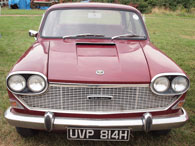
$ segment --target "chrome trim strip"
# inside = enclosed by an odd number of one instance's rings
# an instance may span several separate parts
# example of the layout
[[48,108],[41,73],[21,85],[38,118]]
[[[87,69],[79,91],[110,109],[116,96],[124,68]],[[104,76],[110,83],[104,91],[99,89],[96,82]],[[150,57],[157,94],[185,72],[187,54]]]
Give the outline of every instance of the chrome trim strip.
[[39,33],[41,26],[41,25],[43,21],[43,19],[45,15],[45,13],[43,13],[39,26],[38,33]]
[[90,100],[112,100],[113,98],[113,96],[105,95],[91,95],[87,96],[87,99]]
[[[150,85],[150,88],[153,93],[157,95],[162,95],[166,96],[175,95],[181,95],[185,93],[186,91],[187,93],[187,91],[190,87],[190,81],[187,76],[183,73],[161,73],[159,74],[158,74],[152,78]],[[184,77],[188,80],[189,84],[187,89],[186,87],[186,90],[182,92],[176,93],[167,94],[165,93],[160,93],[156,92],[153,88],[153,83],[158,77],[162,77],[163,76],[183,76]],[[171,84],[170,82],[170,86],[171,88]]]
[[181,76],[185,76],[187,79],[187,76],[183,73],[162,73],[158,74],[152,78],[151,82],[152,82],[157,78],[161,76],[168,76],[168,75],[172,76],[176,75]]
[[[38,95],[44,93],[48,88],[48,84],[47,77],[43,74],[39,72],[29,71],[16,71],[18,72],[13,72],[9,74],[8,75],[6,78],[6,85],[8,90],[13,93],[17,95],[17,94],[22,95]],[[9,82],[7,82],[10,76],[18,74],[20,75],[23,74],[29,74],[38,75],[42,77],[43,77],[43,78],[45,81],[46,85],[44,90],[38,93],[21,93],[12,91],[9,87],[7,83]],[[26,84],[27,86],[27,82],[26,80]]]
[[[109,119],[97,119],[77,118],[56,117],[55,117],[53,130],[63,130],[68,129],[66,128],[70,126],[91,127],[126,127],[130,128],[134,131],[143,131],[143,124],[142,117],[135,118]],[[13,126],[26,128],[39,129],[45,130],[44,123],[44,116],[38,116],[16,113],[11,112],[11,107],[6,110],[6,111],[4,115],[8,122]],[[158,130],[175,128],[183,126],[188,119],[188,116],[185,110],[182,108],[178,113],[174,114],[167,115],[161,116],[153,116],[153,122],[151,128],[151,130]]]
[[58,85],[65,87],[85,87],[100,88],[111,88],[126,87],[149,87],[149,84],[92,84],[76,83],[65,83],[53,82],[49,82],[50,85],[55,86],[60,86]]

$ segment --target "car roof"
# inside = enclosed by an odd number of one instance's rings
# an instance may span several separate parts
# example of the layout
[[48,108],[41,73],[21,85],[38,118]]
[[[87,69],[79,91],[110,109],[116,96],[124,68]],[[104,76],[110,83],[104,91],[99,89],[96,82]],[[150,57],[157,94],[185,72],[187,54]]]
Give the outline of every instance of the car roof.
[[116,9],[132,10],[139,12],[137,13],[140,13],[137,9],[131,6],[127,5],[118,4],[108,3],[99,3],[95,2],[83,3],[80,2],[79,4],[78,2],[76,3],[72,2],[74,3],[64,3],[56,4],[50,7],[48,10],[49,11],[53,9],[68,8],[101,8]]

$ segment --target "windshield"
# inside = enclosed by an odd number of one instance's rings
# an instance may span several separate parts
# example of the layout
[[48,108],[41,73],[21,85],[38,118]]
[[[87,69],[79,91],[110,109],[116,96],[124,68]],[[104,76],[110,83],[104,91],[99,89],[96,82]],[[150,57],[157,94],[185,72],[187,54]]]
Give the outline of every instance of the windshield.
[[[54,10],[49,13],[46,19],[41,35],[43,37],[60,38],[58,37],[65,38],[68,36],[73,36],[77,37],[78,36],[83,37],[86,35],[78,35],[81,34],[91,34],[85,36],[89,37],[99,37],[120,38],[120,35],[126,35],[126,37],[137,37],[138,39],[142,38],[142,39],[146,37],[145,31],[142,22],[139,17],[135,12],[127,11],[113,10],[91,9],[66,9],[62,10]],[[125,34],[130,34],[128,35]]]

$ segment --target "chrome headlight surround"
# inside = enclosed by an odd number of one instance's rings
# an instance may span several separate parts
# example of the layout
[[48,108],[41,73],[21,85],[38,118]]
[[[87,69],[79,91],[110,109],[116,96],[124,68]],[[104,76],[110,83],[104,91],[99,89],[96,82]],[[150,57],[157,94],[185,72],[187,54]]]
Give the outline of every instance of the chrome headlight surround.
[[32,92],[37,93],[35,92],[40,92],[44,90],[46,85],[46,80],[45,82],[44,78],[39,75],[32,75],[28,78],[27,85],[28,87]]
[[[14,72],[9,74],[6,79],[6,82],[8,90],[15,94],[26,95],[35,95],[44,93],[47,89],[48,88],[48,84],[47,77],[41,73],[37,72],[27,71],[17,71],[19,72]],[[16,75],[22,76],[25,79],[26,83],[25,88],[23,90],[19,91],[15,91],[10,88],[8,83],[10,78],[13,76],[17,76]],[[43,79],[45,84],[44,83],[44,88],[42,90],[38,91],[34,91],[30,89],[28,85],[28,80],[33,76],[37,76]]]
[[161,77],[159,77],[154,80],[153,85],[153,89],[157,92],[161,93],[165,92],[169,89],[170,85],[170,82],[168,78],[163,76]]
[[[151,79],[150,87],[153,93],[157,94],[158,95],[166,95],[164,96],[168,95],[166,96],[173,95],[180,95],[184,93],[189,89],[190,83],[190,82],[186,75],[182,73],[161,73],[163,74],[159,74],[153,77],[152,81]],[[154,86],[157,80],[161,78],[165,78],[164,79],[166,78],[169,82],[169,87],[167,89],[162,92],[157,91]],[[174,84],[176,79],[179,79],[177,78],[181,78],[186,81],[186,88],[185,86],[184,90],[180,91],[176,91],[174,88]]]
[[172,80],[171,86],[172,88],[175,92],[184,92],[188,87],[189,82],[188,79],[182,76],[178,76],[176,77]]
[[15,74],[17,75],[14,75],[10,76],[9,80],[7,82],[8,87],[13,91],[16,92],[20,92],[25,89],[26,85],[26,79],[21,75]]

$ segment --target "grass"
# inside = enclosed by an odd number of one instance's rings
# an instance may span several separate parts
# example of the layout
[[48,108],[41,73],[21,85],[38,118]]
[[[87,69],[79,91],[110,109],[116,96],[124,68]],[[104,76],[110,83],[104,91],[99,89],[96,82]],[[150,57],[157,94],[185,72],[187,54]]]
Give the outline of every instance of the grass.
[[[66,141],[66,134],[62,133],[54,133],[40,132],[39,135],[32,138],[23,139],[16,133],[15,128],[9,125],[4,118],[3,114],[9,105],[8,94],[7,96],[5,81],[6,75],[17,60],[34,41],[33,38],[28,37],[28,30],[31,29],[37,30],[42,16],[33,17],[35,16],[27,17],[0,17],[0,32],[1,36],[0,41],[0,146],[32,146],[36,145],[47,146],[57,146],[61,145],[68,146],[86,145],[103,146],[110,146],[114,145],[118,146],[131,145],[142,145],[161,146],[159,145],[168,146],[176,145],[187,146],[195,145],[195,74],[195,17],[191,18],[186,18],[161,14],[162,15],[146,15],[146,22],[148,30],[150,34],[151,41],[159,48],[175,61],[180,67],[184,69],[189,76],[191,81],[191,87],[188,93],[184,107],[187,111],[190,117],[190,119],[185,126],[177,129],[173,129],[169,135],[165,136],[153,136],[140,132],[133,132],[129,142],[104,142],[82,141]],[[2,14],[29,14],[27,15],[36,14],[40,14],[44,11],[36,10],[9,10],[3,8]]]
[[1,11],[1,14],[4,15],[42,15],[45,11],[46,10],[34,9],[27,10],[19,9],[10,9],[6,7],[3,7]]
[[175,11],[172,11],[168,9],[162,8],[155,7],[157,8],[153,8],[152,11],[151,15],[159,16],[163,17],[161,16],[169,16],[174,17],[172,16],[177,17],[189,17],[194,18],[195,16],[195,8],[191,8],[190,12],[187,12],[187,9],[180,8]]

